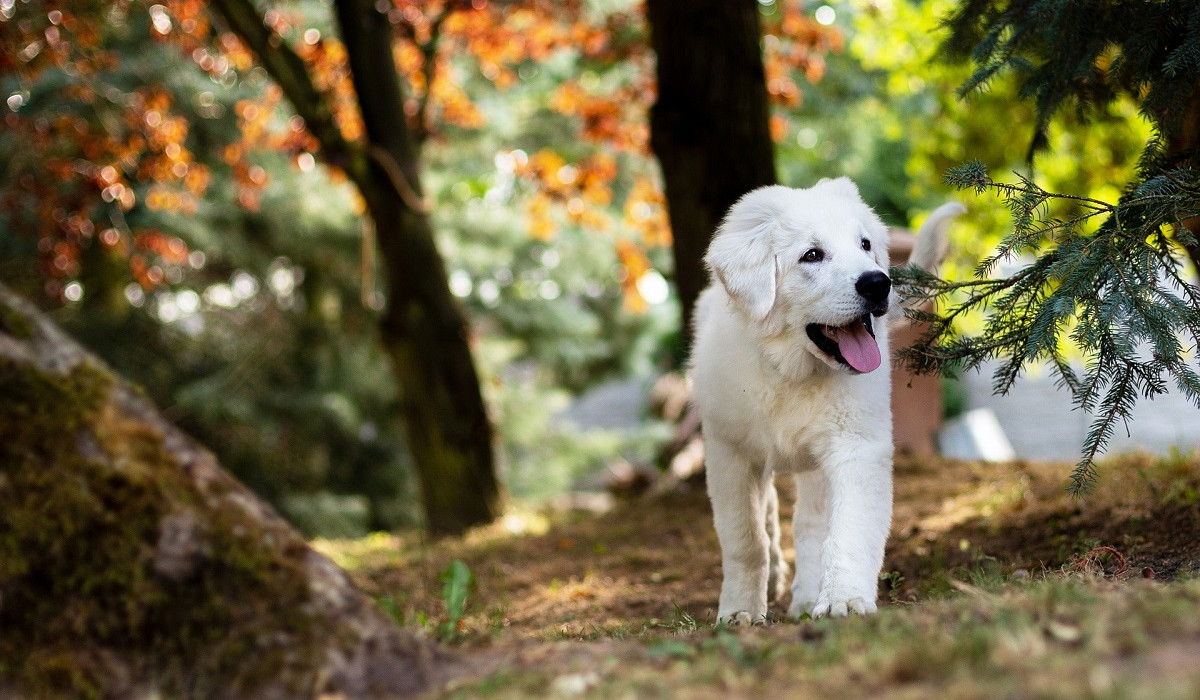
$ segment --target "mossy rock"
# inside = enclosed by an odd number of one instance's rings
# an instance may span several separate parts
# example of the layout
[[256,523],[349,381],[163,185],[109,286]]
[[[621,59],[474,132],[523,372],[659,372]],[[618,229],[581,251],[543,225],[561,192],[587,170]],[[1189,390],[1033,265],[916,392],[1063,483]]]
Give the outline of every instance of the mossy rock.
[[0,304],[0,333],[5,333],[18,339],[28,339],[34,335],[34,328],[30,320],[13,308],[6,305]]
[[[74,345],[55,358],[35,348],[70,342],[47,322],[38,322],[25,343],[0,341],[0,697],[89,698],[156,696],[185,698],[310,697],[331,693],[352,697],[397,697],[424,690],[436,677],[437,650],[395,628],[329,561],[314,552],[281,518],[218,467],[213,457],[160,417],[143,397]],[[0,307],[16,314],[0,286]]]

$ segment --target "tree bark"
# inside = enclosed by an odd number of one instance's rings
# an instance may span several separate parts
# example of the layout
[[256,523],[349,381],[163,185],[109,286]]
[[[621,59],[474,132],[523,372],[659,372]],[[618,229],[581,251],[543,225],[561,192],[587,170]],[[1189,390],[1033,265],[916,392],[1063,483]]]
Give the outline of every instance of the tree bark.
[[[1172,122],[1161,117],[1158,123],[1168,125],[1169,131],[1167,135],[1167,152],[1168,160],[1178,166],[1196,167],[1200,159],[1200,83],[1194,87],[1187,111],[1180,120]],[[1200,218],[1191,218],[1182,223],[1197,241],[1193,244],[1185,244],[1184,247],[1196,272],[1200,274]]]
[[653,47],[657,56],[658,99],[651,112],[651,145],[662,167],[673,238],[676,284],[682,307],[683,330],[690,328],[694,302],[709,280],[702,259],[713,232],[730,206],[749,189],[776,183],[773,147],[769,130],[769,108],[760,48],[761,30],[756,0],[698,0],[691,2],[648,0],[647,5]]
[[126,384],[26,303],[0,285],[0,630],[0,697],[204,697],[221,698],[402,697],[422,692],[442,682],[454,668],[455,658],[394,625],[332,562],[316,552],[263,502],[221,469],[211,454],[165,420],[138,390]]
[[405,114],[403,89],[394,66],[391,23],[372,0],[337,0],[336,10],[372,155],[371,179],[362,190],[376,227],[388,289],[388,301],[381,332],[403,390],[402,400],[410,447],[419,475],[427,527],[433,535],[458,534],[471,526],[492,521],[498,512],[499,491],[494,469],[492,433],[469,346],[469,324],[450,292],[444,265],[435,245],[430,219],[420,208],[419,153]]
[[321,158],[346,172],[366,201],[382,254],[388,298],[381,322],[381,336],[399,382],[409,448],[421,489],[426,526],[433,535],[459,534],[468,527],[493,521],[499,510],[499,488],[495,470],[491,429],[469,345],[469,324],[450,292],[443,262],[435,244],[431,224],[421,201],[418,149],[406,119],[403,92],[392,54],[392,27],[376,3],[362,0],[338,0],[336,10],[367,135],[367,145],[346,142],[333,123],[328,100],[317,91],[295,53],[263,24],[262,18],[247,0],[214,0],[214,4],[235,32],[254,50],[321,144]]

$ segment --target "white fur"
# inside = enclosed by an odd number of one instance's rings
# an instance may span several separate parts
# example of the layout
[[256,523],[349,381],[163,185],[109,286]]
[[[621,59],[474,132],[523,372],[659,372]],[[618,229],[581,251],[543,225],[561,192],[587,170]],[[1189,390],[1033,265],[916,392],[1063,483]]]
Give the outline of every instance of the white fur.
[[[873,319],[883,364],[872,372],[858,373],[821,351],[804,330],[809,323],[842,326],[865,313],[864,300],[854,286],[865,272],[888,270],[888,232],[849,179],[823,180],[811,188],[764,187],[748,193],[732,207],[710,244],[706,260],[715,282],[698,299],[691,371],[705,438],[708,486],[725,569],[717,617],[724,622],[757,622],[766,619],[769,605],[785,588],[788,569],[781,552],[774,473],[794,473],[797,491],[794,533],[797,562],[789,614],[836,615],[873,612],[891,515],[892,430],[886,317]],[[944,249],[944,224],[962,208],[954,203],[938,209],[920,233],[913,258],[931,267]],[[799,261],[813,247],[824,252],[820,263]],[[863,251],[863,239],[870,240],[870,252]]]

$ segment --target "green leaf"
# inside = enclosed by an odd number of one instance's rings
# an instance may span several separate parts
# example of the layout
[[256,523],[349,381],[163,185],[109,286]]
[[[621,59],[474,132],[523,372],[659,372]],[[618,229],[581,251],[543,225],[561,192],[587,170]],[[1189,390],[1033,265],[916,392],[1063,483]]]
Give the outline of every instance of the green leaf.
[[447,611],[447,619],[438,629],[439,636],[445,641],[449,641],[456,636],[459,624],[462,619],[469,591],[474,582],[474,578],[469,568],[463,561],[455,559],[439,574],[438,578],[443,584],[443,598]]

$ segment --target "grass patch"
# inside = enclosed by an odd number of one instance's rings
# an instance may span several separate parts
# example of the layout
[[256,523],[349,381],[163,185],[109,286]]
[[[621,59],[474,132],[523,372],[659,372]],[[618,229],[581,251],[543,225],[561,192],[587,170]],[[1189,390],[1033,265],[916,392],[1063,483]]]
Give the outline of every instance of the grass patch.
[[[880,613],[865,619],[785,621],[786,599],[772,607],[777,623],[764,627],[731,630],[713,625],[722,570],[707,498],[700,488],[626,503],[603,515],[572,513],[525,514],[458,538],[431,542],[395,535],[318,543],[403,624],[431,636],[447,618],[447,599],[438,575],[458,559],[474,575],[474,586],[463,604],[451,645],[468,656],[501,654],[505,661],[481,677],[448,687],[438,697],[855,697],[1188,698],[1200,696],[1200,529],[1200,461],[1191,453],[1158,458],[1138,454],[1107,462],[1099,489],[1082,500],[1063,493],[1071,465],[1022,463],[996,464],[904,459],[897,461],[895,518],[879,592]],[[790,493],[782,488],[783,513],[789,511]]]
[[[607,646],[608,672],[602,657],[584,687],[587,697],[767,697],[788,696],[857,697],[885,693],[891,697],[986,698],[990,697],[1117,698],[1191,698],[1200,694],[1200,666],[1193,662],[1200,650],[1200,583],[1195,580],[1167,585],[1151,582],[1119,583],[1052,577],[911,606],[891,606],[872,617],[780,623],[747,630],[705,627],[666,631],[651,625],[620,647]],[[564,647],[561,653],[460,686],[443,696],[511,698],[553,695],[564,687],[580,687],[580,657]]]

